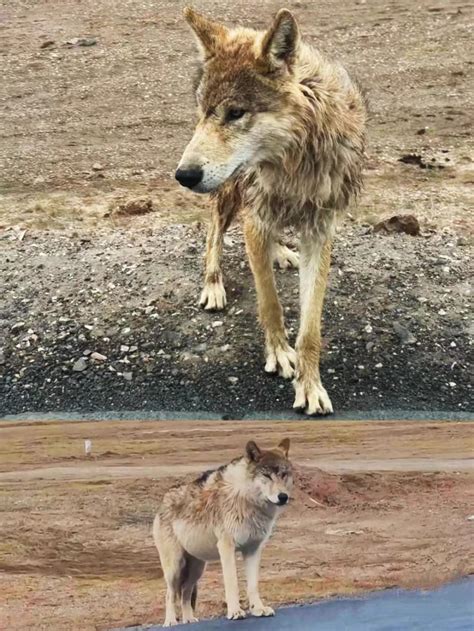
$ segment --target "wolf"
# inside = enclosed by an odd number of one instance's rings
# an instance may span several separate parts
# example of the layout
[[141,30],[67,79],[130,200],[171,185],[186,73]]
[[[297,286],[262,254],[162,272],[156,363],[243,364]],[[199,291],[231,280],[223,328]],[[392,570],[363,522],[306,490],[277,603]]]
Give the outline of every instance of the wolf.
[[260,561],[262,550],[283,507],[289,503],[293,482],[292,465],[288,458],[290,442],[286,437],[275,449],[261,450],[253,440],[247,443],[244,455],[215,470],[206,471],[192,482],[172,488],[165,494],[154,521],[153,533],[167,587],[165,628],[177,624],[176,601],[180,597],[183,623],[194,622],[197,596],[197,584],[208,562],[220,559],[223,573],[228,620],[242,619],[246,615],[240,604],[236,565],[236,552],[240,552],[244,560],[250,613],[254,616],[274,616],[274,609],[263,604],[258,589]]
[[[239,211],[242,215],[246,248],[256,287],[259,317],[265,336],[265,370],[293,379],[295,393],[294,408],[303,409],[310,415],[331,413],[334,409],[320,378],[321,316],[330,263],[331,246],[337,220],[360,192],[365,148],[367,108],[363,91],[342,65],[328,60],[319,52],[302,40],[296,19],[288,9],[279,10],[268,30],[259,31],[247,28],[229,28],[186,8],[185,17],[195,35],[200,55],[199,71],[195,82],[198,118],[193,137],[185,149],[175,175],[180,184],[197,193],[210,193],[215,202],[208,234],[205,261],[205,283],[200,302],[207,308],[224,308],[226,299],[220,262],[224,232]],[[300,232],[300,322],[295,351],[289,344],[281,305],[276,290],[272,264],[276,254],[282,255],[278,238],[287,226]]]

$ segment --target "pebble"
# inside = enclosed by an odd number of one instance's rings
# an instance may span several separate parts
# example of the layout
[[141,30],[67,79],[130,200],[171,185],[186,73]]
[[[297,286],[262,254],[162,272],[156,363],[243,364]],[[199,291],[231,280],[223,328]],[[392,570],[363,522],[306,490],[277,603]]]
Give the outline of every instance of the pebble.
[[416,342],[416,339],[410,331],[399,323],[396,321],[393,325],[393,329],[398,336],[402,344],[412,344]]
[[125,353],[129,351],[130,347],[127,345],[121,345],[120,347],[120,351],[123,353]]
[[133,377],[133,373],[131,372],[124,372],[123,375],[124,379],[129,382],[132,381]]
[[103,362],[107,360],[107,356],[97,352],[92,352],[90,356],[91,358],[97,361]]
[[365,332],[368,333],[372,333],[373,329],[373,327],[369,324],[368,323],[364,329]]
[[232,376],[230,377],[228,377],[228,381],[232,384],[236,384],[239,380],[238,377]]
[[72,370],[75,372],[80,372],[84,371],[87,367],[87,359],[84,357],[82,357],[75,361],[73,365]]
[[217,328],[223,326],[223,321],[215,321],[212,323],[212,327],[214,328]]

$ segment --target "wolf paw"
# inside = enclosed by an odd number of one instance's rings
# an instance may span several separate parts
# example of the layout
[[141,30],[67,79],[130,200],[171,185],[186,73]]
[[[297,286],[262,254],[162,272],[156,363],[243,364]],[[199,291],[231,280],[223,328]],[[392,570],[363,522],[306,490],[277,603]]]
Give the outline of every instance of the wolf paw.
[[267,606],[262,605],[259,607],[254,607],[250,609],[250,612],[252,616],[259,617],[267,617],[274,616],[275,614],[274,610],[272,608]]
[[294,374],[294,369],[296,362],[296,352],[285,342],[280,342],[276,343],[267,343],[266,350],[266,356],[265,371],[269,373],[274,373],[278,372],[280,376],[286,379],[292,378]]
[[207,310],[223,310],[227,303],[226,296],[226,292],[222,280],[220,279],[212,283],[206,283],[202,291],[199,302],[200,306]]
[[194,623],[199,621],[198,618],[191,616],[192,617],[184,618],[183,616],[183,620],[182,622],[183,624]]
[[329,397],[325,389],[320,382],[306,382],[298,379],[294,381],[295,397],[293,408],[303,410],[309,415],[325,415],[333,413],[333,408]]
[[247,616],[244,610],[243,611],[240,607],[234,610],[229,610],[227,614],[227,619],[232,620],[236,620],[243,619]]
[[278,243],[275,246],[273,253],[273,258],[274,262],[278,265],[280,269],[297,268],[299,267],[299,254],[286,246],[282,244]]
[[163,627],[170,627],[178,625],[178,622],[176,618],[172,618],[170,619],[166,619],[163,625]]

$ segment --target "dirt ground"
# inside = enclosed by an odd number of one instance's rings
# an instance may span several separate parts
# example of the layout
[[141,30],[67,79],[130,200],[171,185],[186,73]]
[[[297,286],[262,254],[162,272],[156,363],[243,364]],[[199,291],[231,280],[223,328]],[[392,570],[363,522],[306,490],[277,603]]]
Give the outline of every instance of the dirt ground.
[[[0,4],[0,30],[3,79],[1,94],[0,225],[0,416],[30,411],[149,410],[195,411],[242,417],[260,411],[286,412],[292,406],[292,387],[262,373],[262,338],[255,325],[255,296],[238,226],[226,239],[224,268],[230,305],[224,314],[202,313],[196,304],[201,282],[201,261],[208,200],[179,190],[171,177],[194,122],[190,69],[195,57],[194,44],[181,16],[183,2],[156,0],[101,1],[25,0]],[[467,3],[436,0],[361,0],[286,3],[301,20],[303,34],[323,51],[342,60],[367,88],[371,104],[366,184],[358,212],[353,211],[338,235],[325,314],[323,376],[336,410],[395,410],[472,411],[472,324],[470,320],[473,230],[472,211],[472,143],[469,134],[472,117],[470,39],[471,8]],[[274,1],[233,3],[211,0],[194,4],[219,19],[263,27],[281,3]],[[409,212],[421,222],[422,237],[376,234],[371,229],[378,219]],[[298,313],[296,272],[277,274],[292,340],[296,334]],[[120,215],[119,205],[140,198],[152,201],[154,211],[141,216]],[[419,154],[422,166],[399,162],[407,154]],[[77,37],[89,38],[89,47],[73,43]],[[105,361],[91,358],[93,351],[105,356]]]
[[[300,422],[124,422],[0,423],[0,629],[12,630],[21,619],[21,629],[92,630],[163,621],[164,586],[151,535],[151,524],[162,494],[172,483],[239,456],[249,438],[269,447],[286,435],[292,440],[291,454],[297,473],[294,497],[279,522],[262,558],[262,594],[273,605],[396,586],[430,586],[473,572],[472,535],[473,470],[472,466],[473,428],[472,423],[406,422]],[[208,566],[200,592],[199,616],[221,615],[224,611],[222,582],[218,563]],[[84,456],[84,439],[92,439],[92,457]]]

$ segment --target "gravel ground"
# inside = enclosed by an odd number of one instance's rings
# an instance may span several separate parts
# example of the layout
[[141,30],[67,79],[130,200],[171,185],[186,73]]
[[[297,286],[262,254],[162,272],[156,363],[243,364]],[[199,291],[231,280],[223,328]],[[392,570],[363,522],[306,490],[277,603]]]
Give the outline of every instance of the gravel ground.
[[[11,231],[1,242],[4,253],[0,265],[5,290],[0,298],[0,415],[28,412],[126,410],[204,411],[234,417],[265,411],[284,412],[292,408],[292,384],[263,372],[262,336],[256,324],[255,294],[238,227],[228,235],[224,261],[229,302],[225,313],[205,313],[196,305],[201,279],[202,226],[195,224],[132,232],[117,228],[113,233],[83,237],[52,233],[27,233],[20,242]],[[323,378],[338,413],[347,410],[399,409],[468,411],[473,409],[469,366],[472,362],[472,323],[470,319],[470,248],[454,237],[433,234],[422,237],[377,234],[358,225],[347,224],[337,239],[324,318]],[[276,272],[291,337],[296,335],[298,313],[297,272]]]

